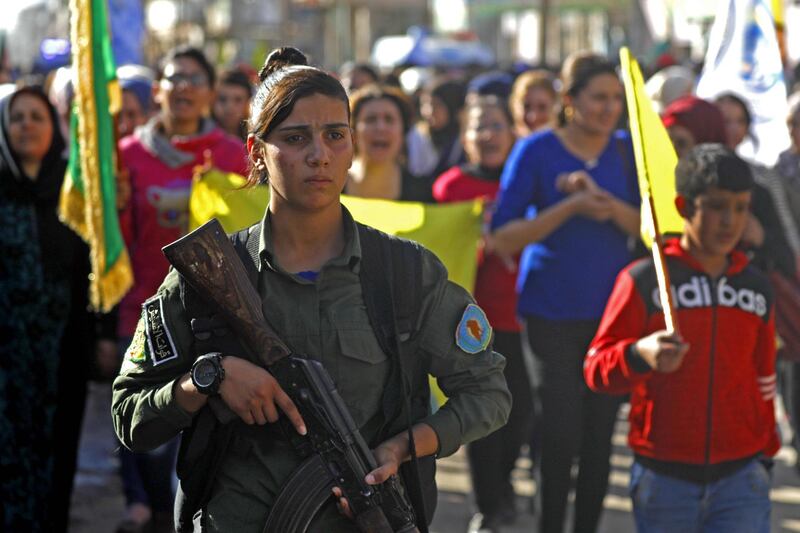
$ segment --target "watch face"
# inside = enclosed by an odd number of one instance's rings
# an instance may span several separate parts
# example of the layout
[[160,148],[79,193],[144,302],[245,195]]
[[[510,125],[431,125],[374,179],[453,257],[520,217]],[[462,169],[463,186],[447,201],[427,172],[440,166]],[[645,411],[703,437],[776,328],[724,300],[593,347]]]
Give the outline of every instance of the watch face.
[[193,377],[196,384],[201,387],[208,387],[213,384],[217,376],[217,370],[214,364],[210,361],[201,361],[194,367]]

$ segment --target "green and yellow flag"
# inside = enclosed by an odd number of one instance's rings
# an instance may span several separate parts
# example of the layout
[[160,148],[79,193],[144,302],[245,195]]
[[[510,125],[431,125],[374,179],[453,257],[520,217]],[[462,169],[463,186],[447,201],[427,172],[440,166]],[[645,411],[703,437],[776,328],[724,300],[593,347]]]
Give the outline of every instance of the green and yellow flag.
[[[355,219],[390,234],[417,241],[435,253],[447,267],[450,279],[470,291],[475,287],[477,247],[481,236],[482,205],[480,201],[438,205],[432,205],[410,202],[399,202],[342,196],[342,202],[349,210]],[[190,213],[189,230],[193,229],[213,218],[217,218],[227,232],[231,233],[255,223],[262,218],[269,200],[268,188],[262,186],[250,189],[240,189],[245,179],[238,175],[211,170],[196,176],[192,186],[189,207]]]
[[90,286],[90,302],[95,309],[106,311],[111,309],[129,289],[133,281],[129,259],[119,225],[116,206],[115,159],[115,135],[112,115],[120,109],[121,96],[116,77],[107,17],[106,0],[70,0],[73,81],[75,97],[71,122],[71,138],[69,164],[60,200],[60,214],[63,221],[77,232],[90,246],[92,272]]
[[683,229],[683,220],[676,208],[674,202],[676,195],[674,170],[677,164],[677,156],[667,132],[662,122],[645,90],[643,77],[637,61],[631,55],[627,48],[622,48],[620,52],[621,68],[625,89],[631,133],[642,203],[642,236],[649,247],[652,242],[652,224],[648,204],[651,197],[654,205],[654,213],[660,234],[681,233]]

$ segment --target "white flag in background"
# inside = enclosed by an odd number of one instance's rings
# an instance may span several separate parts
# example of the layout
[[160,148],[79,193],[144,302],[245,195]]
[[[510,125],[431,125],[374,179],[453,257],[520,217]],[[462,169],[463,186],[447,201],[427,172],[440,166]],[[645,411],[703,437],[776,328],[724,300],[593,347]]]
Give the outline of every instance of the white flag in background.
[[756,136],[756,142],[745,141],[738,149],[741,156],[772,167],[781,152],[791,146],[786,123],[788,109],[783,71],[770,0],[720,0],[718,10],[712,27],[703,71],[697,87],[697,96],[711,101],[722,93],[733,93],[749,103],[753,119],[750,131]]

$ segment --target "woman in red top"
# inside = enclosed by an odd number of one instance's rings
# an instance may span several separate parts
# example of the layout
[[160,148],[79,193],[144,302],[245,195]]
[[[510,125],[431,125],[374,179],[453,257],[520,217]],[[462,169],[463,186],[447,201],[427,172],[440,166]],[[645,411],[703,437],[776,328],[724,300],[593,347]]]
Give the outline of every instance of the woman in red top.
[[[519,325],[516,316],[516,264],[496,255],[479,252],[475,297],[485,311],[495,333],[495,348],[506,357],[505,376],[514,401],[507,425],[490,435],[468,445],[467,449],[478,512],[470,524],[469,531],[493,531],[502,524],[513,521],[516,513],[514,507],[515,496],[510,480],[510,475],[519,454],[520,446],[527,439],[532,418],[532,400],[527,371],[524,365]],[[463,143],[468,163],[448,169],[433,184],[433,195],[438,202],[463,201],[481,197],[493,202],[498,191],[504,163],[515,141],[512,117],[505,101],[493,96],[484,96],[469,100],[464,113]]]

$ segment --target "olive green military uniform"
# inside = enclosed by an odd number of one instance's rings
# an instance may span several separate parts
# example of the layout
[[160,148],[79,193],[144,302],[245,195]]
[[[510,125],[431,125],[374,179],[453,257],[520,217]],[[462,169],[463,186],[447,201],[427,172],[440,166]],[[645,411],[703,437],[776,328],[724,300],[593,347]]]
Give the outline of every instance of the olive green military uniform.
[[[272,251],[269,212],[265,217],[259,244],[259,289],[266,318],[293,352],[320,360],[330,374],[368,443],[383,424],[382,395],[391,369],[390,359],[381,349],[369,322],[359,279],[361,248],[357,228],[350,214],[343,208],[346,243],[343,253],[325,264],[314,282],[282,269]],[[435,255],[425,252],[423,262],[423,301],[418,323],[419,348],[430,361],[429,370],[450,400],[433,414],[422,420],[434,429],[440,442],[439,458],[453,454],[460,445],[491,433],[505,423],[512,402],[503,375],[504,359],[488,347],[472,354],[458,347],[456,332],[467,307],[474,303],[468,293],[440,276],[442,267]],[[193,347],[193,337],[179,293],[179,276],[172,270],[154,297],[144,304],[142,320],[114,385],[112,412],[117,435],[129,449],[146,450],[160,445],[191,425],[192,416],[178,405],[173,390],[175,382],[189,370],[196,356]],[[260,532],[279,489],[299,463],[292,450],[267,427],[241,425],[219,470],[210,501],[206,507],[206,524],[215,531]]]

